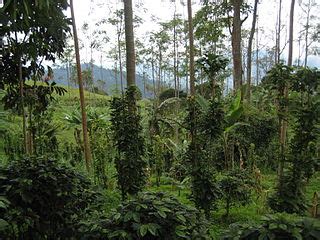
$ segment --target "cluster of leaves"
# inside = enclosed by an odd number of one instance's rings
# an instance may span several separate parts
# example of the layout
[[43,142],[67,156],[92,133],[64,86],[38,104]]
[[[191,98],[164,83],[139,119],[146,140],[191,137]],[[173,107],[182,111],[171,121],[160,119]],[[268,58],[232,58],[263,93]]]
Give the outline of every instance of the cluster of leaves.
[[197,98],[189,98],[188,115],[186,119],[187,128],[193,135],[193,139],[192,139],[186,154],[189,168],[189,174],[191,177],[191,196],[197,207],[204,210],[207,217],[210,215],[210,210],[214,207],[215,203],[220,197],[220,190],[214,177],[214,170],[207,166],[211,166],[207,163],[209,162],[208,147],[208,134],[211,141],[218,137],[222,132],[222,124],[224,115],[223,110],[219,102],[212,100],[211,104],[207,106],[202,98],[197,96]]
[[144,158],[144,150],[145,152],[144,140],[142,134],[142,127],[140,123],[141,118],[136,103],[137,88],[131,85],[127,90],[125,95],[121,98],[113,98],[111,105],[111,121],[112,125],[111,130],[113,131],[114,141],[118,151],[115,161],[118,174],[118,183],[121,189],[122,197],[125,198],[127,194],[135,194],[141,190],[145,184],[146,180],[146,174],[144,169],[146,166],[146,162]]
[[[290,144],[290,154],[288,158],[290,164],[288,167],[288,172],[284,174],[280,178],[275,192],[269,199],[269,206],[274,210],[278,212],[298,213],[302,214],[306,211],[307,207],[304,193],[306,180],[310,178],[314,171],[316,163],[316,142],[318,137],[317,126],[320,114],[319,103],[316,99],[317,95],[317,89],[320,81],[320,74],[317,70],[306,68],[299,68],[293,73],[291,68],[290,74],[284,74],[287,78],[282,80],[285,82],[278,85],[290,84],[291,89],[297,94],[299,95],[299,99],[296,103],[294,108],[292,111],[295,118],[294,127],[294,136]],[[273,71],[278,72],[282,69],[288,69],[284,66],[276,66]],[[270,80],[274,80],[274,75]]]
[[[197,13],[194,20],[195,28],[195,37],[199,39],[202,45],[216,43],[222,38],[227,37],[224,33],[224,28],[228,27],[231,32],[232,19],[232,15],[233,9],[232,1],[221,1],[217,2],[216,0],[203,0],[202,3],[202,7]],[[242,2],[241,9],[241,13],[247,16],[251,9],[250,5],[246,2]],[[242,20],[243,22],[247,17]]]
[[304,193],[305,189],[305,183],[301,181],[301,178],[294,178],[290,171],[284,173],[284,174],[279,180],[276,187],[275,191],[268,199],[268,204],[271,209],[276,212],[280,212],[295,213],[304,214],[308,207]]
[[[99,109],[95,107],[89,107],[89,105],[86,109],[87,115],[87,128],[89,135],[93,160],[94,176],[95,182],[103,186],[108,186],[110,178],[109,179],[107,175],[108,169],[108,164],[113,163],[112,161],[115,153],[114,154],[115,150],[113,146],[113,142],[110,136],[110,125],[109,119],[106,112],[99,111]],[[83,158],[83,144],[82,140],[80,136],[80,127],[82,119],[80,108],[78,105],[71,113],[65,114],[64,120],[68,122],[69,127],[74,128],[74,133],[76,145],[71,144],[67,144],[63,145],[63,158],[70,161],[71,164],[74,165],[82,162]],[[107,147],[108,151],[105,150]]]
[[186,98],[187,96],[187,94],[185,92],[181,91],[180,90],[178,94],[177,94],[175,90],[176,89],[170,88],[165,90],[160,93],[158,99],[159,97],[160,102],[162,102],[170,98],[172,98],[176,96],[176,95],[179,95],[179,98]]
[[195,208],[181,204],[178,200],[163,193],[140,193],[135,199],[129,200],[120,205],[120,206],[111,218],[111,222],[105,227],[109,229],[108,238],[111,239],[146,239],[150,240],[163,239],[209,239],[207,233],[206,223],[202,215]]
[[4,151],[8,159],[16,159],[22,157],[24,153],[24,150],[22,145],[23,137],[20,131],[17,132],[10,129],[6,129],[2,134],[4,142]]
[[0,214],[0,235],[6,239],[67,239],[73,236],[77,230],[75,227],[85,209],[96,200],[96,194],[90,188],[90,182],[83,176],[72,169],[62,165],[56,161],[47,159],[35,158],[33,159],[23,159],[11,162],[9,166],[0,168]]
[[308,240],[315,240],[320,238],[320,226],[319,222],[313,219],[305,218],[297,218],[292,215],[284,214],[276,214],[274,215],[269,215],[265,216],[262,220],[262,224],[240,224],[236,223],[231,225],[228,231],[223,235],[222,239],[227,240],[235,239],[244,240],[253,240],[260,239],[264,240],[279,239],[292,239],[297,240],[301,239]]
[[216,84],[217,80],[217,76],[219,72],[224,71],[227,66],[229,62],[229,60],[221,55],[219,55],[211,53],[207,53],[202,57],[197,60],[197,63],[201,69],[202,69],[209,79],[210,83],[211,81],[211,91],[213,94],[212,98],[213,97],[217,97],[213,95],[217,95],[219,98],[222,94],[222,89],[219,85],[221,84]]
[[4,37],[8,45],[3,51],[3,57],[0,66],[0,89],[4,89],[6,84],[7,99],[11,99],[14,103],[19,97],[19,76],[21,72],[22,80],[33,78],[38,81],[44,74],[44,67],[42,64],[43,60],[55,61],[56,56],[61,56],[64,47],[67,34],[70,30],[69,26],[71,22],[64,13],[68,6],[68,0],[26,1],[18,0],[16,1],[6,1],[5,5],[0,9],[1,19],[1,23],[0,35]]
[[[254,164],[260,168],[264,167],[276,169],[276,158],[278,151],[278,123],[277,118],[273,115],[264,111],[259,111],[258,109],[251,107],[250,109],[246,108],[241,118],[246,124],[244,124],[234,132],[233,137],[236,138],[244,152],[245,166],[247,167]],[[252,145],[253,143],[254,149],[255,158],[250,160],[250,150],[248,146]]]
[[243,170],[233,170],[229,172],[219,181],[219,185],[223,194],[222,195],[222,200],[224,200],[225,204],[226,214],[226,218],[229,214],[229,212],[232,205],[236,205],[238,204],[243,206],[249,203],[250,202],[253,183],[252,179],[247,171]]
[[60,125],[53,122],[53,117],[54,109],[51,107],[45,111],[36,113],[32,122],[31,126],[29,126],[31,134],[33,139],[34,155],[38,156],[57,157],[59,154],[59,146],[57,136],[60,129]]

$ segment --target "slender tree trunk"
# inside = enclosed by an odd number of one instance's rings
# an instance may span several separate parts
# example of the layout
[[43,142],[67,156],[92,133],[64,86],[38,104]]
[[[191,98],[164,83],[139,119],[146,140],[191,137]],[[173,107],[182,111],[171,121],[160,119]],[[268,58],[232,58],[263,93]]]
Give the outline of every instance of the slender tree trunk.
[[21,107],[22,111],[22,115],[23,139],[24,152],[27,154],[29,153],[28,150],[27,130],[26,125],[26,115],[24,105],[24,83],[22,73],[22,67],[21,56],[19,59],[19,77],[20,89]]
[[[179,57],[179,52],[177,49],[176,57],[177,61],[176,59],[176,67],[177,83],[177,90],[178,90],[177,95],[178,99],[180,96],[181,82],[179,71],[180,62],[179,59],[180,55]],[[177,40],[176,48],[179,49],[179,43]]]
[[304,67],[307,67],[308,54],[309,50],[308,48],[309,48],[308,42],[309,34],[309,28],[310,14],[311,4],[311,0],[308,1],[307,17],[306,21],[305,38],[305,54]]
[[122,96],[124,93],[123,78],[123,70],[122,61],[121,46],[120,38],[120,34],[119,32],[117,38],[118,44],[118,52],[119,64],[120,84]]
[[[184,41],[185,49],[185,57],[186,55],[185,62],[185,66],[188,66],[189,62],[188,53],[188,25],[186,20],[184,23],[184,28],[185,40],[184,38],[185,42]],[[185,78],[186,82],[186,94],[189,94],[189,76],[190,75],[186,74],[186,80]]]
[[259,46],[259,30],[258,23],[259,25],[259,20],[257,17],[257,22],[256,37],[256,85],[258,85],[259,81],[259,66],[260,68],[259,63],[259,49],[260,51]]
[[280,49],[280,41],[281,35],[280,37],[281,29],[281,23],[282,7],[282,0],[280,0],[279,3],[278,19],[278,23],[276,37],[276,64],[280,62],[280,54],[281,56]]
[[[287,104],[284,110],[284,117],[281,122],[280,135],[280,160],[278,172],[280,179],[283,175],[284,165],[285,161],[286,143],[286,139],[288,122],[287,115],[288,111],[288,107]],[[288,66],[292,66],[293,58],[293,30],[294,16],[294,12],[295,0],[292,0],[291,3],[290,13],[289,34],[289,43],[288,62]],[[284,89],[284,98],[287,103],[288,99],[288,85],[286,82],[286,85]]]
[[252,26],[251,28],[250,35],[248,43],[247,63],[247,98],[248,102],[250,102],[251,96],[251,78],[252,60],[252,47],[253,41],[256,25],[257,13],[257,9],[259,0],[255,0],[253,14]]
[[288,62],[288,66],[292,66],[293,58],[293,34],[294,14],[295,0],[291,0],[290,16],[289,31],[289,45]]
[[195,79],[194,60],[194,35],[193,30],[192,13],[192,9],[191,0],[189,0],[187,1],[188,9],[188,20],[189,38],[189,68],[190,80],[189,78],[190,86],[190,92],[191,96],[195,96]]
[[[152,54],[151,65],[152,71],[152,75],[153,87],[154,97],[155,99],[157,95],[156,94],[156,89],[155,76],[155,72],[154,61],[153,56]],[[152,49],[152,53],[153,55],[153,51]]]
[[116,89],[118,92],[118,69],[117,62],[115,62],[114,71],[115,80],[116,84]]
[[70,71],[70,64],[69,60],[67,60],[66,65],[67,80],[68,87],[68,91],[69,99],[71,98],[70,87],[70,74],[71,76]]
[[176,41],[177,41],[176,24],[176,2],[175,4],[174,18],[173,35],[173,45],[174,65],[174,81],[175,93],[175,97],[179,96],[178,95],[178,91],[177,74],[177,67],[176,65],[177,61],[176,54],[177,50],[177,46]]
[[159,95],[161,91],[161,86],[162,70],[162,49],[160,45],[159,46],[159,62],[158,77],[158,82],[157,85],[158,83],[157,91]]
[[233,65],[233,71],[234,85],[234,89],[237,90],[241,88],[242,84],[242,66],[241,45],[241,24],[240,11],[242,3],[242,0],[234,0],[233,3],[234,13],[233,20],[232,41],[232,45]]
[[135,85],[135,52],[134,43],[133,22],[133,15],[132,4],[132,0],[125,0],[124,3],[125,26],[125,30],[126,48],[126,62],[127,82],[127,87],[132,86],[130,85]]
[[90,83],[91,87],[90,85],[90,91],[94,92],[93,91],[94,79],[94,72],[93,57],[93,49],[94,48],[90,47],[90,62],[91,76],[90,75],[91,79]]
[[91,171],[92,159],[90,145],[87,128],[86,106],[85,101],[83,85],[81,69],[80,57],[78,39],[76,26],[75,17],[74,13],[73,0],[70,0],[70,4],[72,21],[74,40],[75,52],[76,56],[77,72],[79,87],[80,100],[82,119],[83,143],[84,141],[84,152],[86,164],[87,171],[89,172]]
[[144,96],[146,99],[146,75],[145,68],[143,65],[143,88]]
[[[191,100],[193,104],[191,105],[192,107],[190,114],[190,123],[191,121],[190,131],[191,141],[190,146],[192,150],[191,153],[191,159],[192,169],[196,169],[198,165],[197,153],[196,152],[195,153],[197,144],[196,143],[196,137],[197,133],[196,128],[196,117],[195,104],[194,106],[195,100],[195,81],[194,60],[194,35],[193,31],[192,12],[192,5],[191,0],[187,0],[188,13],[189,43],[189,59],[190,65],[189,63],[190,83],[190,90]],[[190,177],[194,178],[194,175]]]

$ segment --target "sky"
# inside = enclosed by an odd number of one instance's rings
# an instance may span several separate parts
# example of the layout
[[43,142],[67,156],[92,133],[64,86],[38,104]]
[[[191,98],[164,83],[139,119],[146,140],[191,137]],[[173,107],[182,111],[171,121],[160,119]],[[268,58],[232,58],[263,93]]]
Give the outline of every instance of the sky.
[[[122,6],[122,0],[79,0],[74,2],[76,18],[76,22],[78,30],[78,34],[84,45],[88,42],[81,31],[81,27],[85,22],[89,24],[90,29],[95,29],[95,23],[103,18],[107,18],[110,14],[111,8],[115,6]],[[143,11],[139,8],[134,8],[134,12],[145,20],[145,23],[138,28],[135,32],[136,37],[142,37],[149,31],[158,29],[158,27],[154,20],[151,20],[151,15],[156,17],[161,21],[171,20],[174,12],[174,3],[170,0],[133,0],[134,5],[143,3],[143,7],[147,10]],[[275,28],[276,24],[277,0],[260,0],[260,3],[258,7],[258,24],[267,35],[260,34],[259,41],[260,46],[266,46],[269,44],[274,42],[273,35],[271,33]],[[294,33],[296,39],[298,33],[301,29],[298,21],[304,21],[304,18],[300,16],[302,12],[297,2],[296,4]],[[283,16],[282,14],[283,23],[287,23],[289,19],[290,0],[283,0]],[[186,6],[183,6],[180,2],[186,2],[186,0],[177,0],[176,7],[183,17],[187,18],[187,13]],[[310,56],[309,58],[311,66],[320,67],[320,58],[317,56]],[[111,28],[107,29],[108,34],[111,39],[109,43],[103,44],[107,47],[115,41],[115,36]],[[193,14],[200,8],[200,0],[193,0]],[[82,61],[86,61],[89,57],[89,53],[84,49],[81,50]],[[282,45],[284,45],[288,35],[286,29],[284,29],[281,34],[282,40]],[[249,17],[243,26],[249,30],[252,19]],[[110,67],[111,61],[106,58],[102,60],[105,67]],[[295,42],[294,53],[294,58],[299,55],[297,44]],[[100,59],[100,53],[94,53],[94,59]],[[283,58],[286,58],[287,49],[284,50]],[[249,4],[253,2],[253,0],[248,0]],[[317,10],[315,9],[315,15]]]

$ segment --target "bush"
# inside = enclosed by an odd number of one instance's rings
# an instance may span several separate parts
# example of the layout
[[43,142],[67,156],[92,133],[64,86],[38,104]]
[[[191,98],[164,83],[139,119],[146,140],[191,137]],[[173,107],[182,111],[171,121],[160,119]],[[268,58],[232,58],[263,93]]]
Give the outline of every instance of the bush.
[[319,221],[313,219],[305,218],[297,218],[293,215],[285,214],[277,214],[273,215],[264,216],[262,224],[258,225],[242,224],[237,223],[230,225],[230,229],[224,235],[221,239],[227,240],[231,240],[237,239],[242,240],[256,240],[260,239],[267,240],[275,239],[280,240],[286,240],[290,239],[295,240],[301,239],[308,240],[313,240],[320,239],[320,225]]
[[[160,93],[159,98],[160,102],[162,102],[166,100],[167,99],[175,97],[176,93],[175,95],[175,89],[170,88],[165,90]],[[185,92],[181,91],[179,91],[179,97],[182,98],[186,98],[187,96],[187,94]],[[177,94],[178,96],[178,93]]]
[[95,200],[96,195],[90,189],[90,182],[83,176],[77,173],[72,169],[62,165],[56,161],[38,158],[36,159],[22,159],[18,161],[13,161],[9,166],[0,168],[0,196],[2,203],[0,201],[0,235],[7,239],[67,239],[74,236],[76,230],[75,226],[84,210]]
[[208,239],[207,230],[204,218],[196,209],[182,204],[175,198],[167,196],[163,193],[141,193],[134,199],[124,202],[113,215],[110,222],[105,227],[108,231],[108,239],[145,239],[149,240],[164,239]]
[[308,206],[305,195],[305,184],[298,179],[293,177],[291,173],[284,172],[284,174],[279,180],[274,193],[268,198],[268,205],[273,211],[277,212],[296,213],[303,215],[308,208]]
[[249,203],[251,199],[251,192],[253,184],[252,178],[249,175],[245,170],[234,170],[232,171],[231,171],[225,176],[220,181],[220,187],[222,191],[223,195],[222,199],[223,199],[226,205],[225,207],[226,211],[226,217],[228,217],[229,213],[229,211],[232,205],[236,205],[238,204],[243,206]]

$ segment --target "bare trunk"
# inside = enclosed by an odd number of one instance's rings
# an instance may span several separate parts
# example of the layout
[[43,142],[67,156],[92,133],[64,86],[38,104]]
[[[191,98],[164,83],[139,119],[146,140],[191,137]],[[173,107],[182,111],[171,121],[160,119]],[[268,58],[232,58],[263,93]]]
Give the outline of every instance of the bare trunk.
[[256,37],[256,85],[258,85],[259,81],[259,49],[260,51],[259,46],[259,29],[258,25],[259,21],[257,18],[257,22]]
[[123,82],[123,72],[122,61],[121,46],[120,37],[120,33],[118,33],[118,50],[119,66],[120,82],[121,92],[123,96],[124,91]]
[[159,95],[161,91],[161,86],[162,70],[162,50],[160,44],[159,46],[159,62],[158,77],[158,84],[157,91]]
[[310,16],[311,0],[308,1],[307,17],[305,38],[305,56],[304,67],[307,67],[308,54],[309,50],[308,48],[309,48],[308,42],[309,32],[309,26]]
[[[280,160],[278,172],[280,179],[283,175],[284,165],[285,161],[286,143],[287,128],[288,124],[287,116],[288,110],[288,106],[286,106],[284,110],[284,115],[285,117],[281,120],[280,137],[280,156]],[[292,66],[293,56],[293,30],[294,16],[294,12],[295,0],[292,0],[291,3],[290,15],[289,32],[289,43],[288,62],[288,66]],[[284,98],[287,102],[288,98],[288,85],[286,84],[283,95],[284,95]]]
[[22,69],[21,56],[19,59],[19,74],[20,92],[21,104],[22,114],[22,118],[23,136],[23,144],[25,153],[27,154],[29,153],[28,150],[27,131],[26,126],[26,117],[24,105],[24,85],[22,73]]
[[178,95],[178,91],[177,74],[177,57],[176,59],[177,46],[176,41],[177,41],[176,24],[176,3],[175,3],[174,20],[173,37],[173,41],[174,47],[173,45],[174,65],[174,81],[175,93],[175,97],[179,96]]
[[124,0],[124,5],[125,25],[125,29],[126,49],[126,62],[127,82],[127,87],[132,86],[130,85],[135,85],[135,52],[134,43],[133,22],[133,15],[132,4],[132,0],[126,0],[125,2]]
[[291,2],[290,15],[289,32],[289,45],[288,62],[288,66],[292,66],[293,58],[293,34],[294,12],[295,0],[292,0]]
[[[154,61],[153,56],[151,60],[152,75],[153,86],[154,98],[156,98],[156,90],[155,75]],[[153,50],[152,53],[153,55]]]
[[195,79],[194,60],[194,37],[193,28],[192,15],[192,11],[191,0],[188,0],[187,5],[188,3],[188,16],[189,40],[189,63],[190,81],[189,79],[190,85],[190,92],[191,96],[195,96]]
[[86,106],[85,102],[83,85],[81,69],[80,57],[78,39],[76,26],[74,12],[73,4],[73,0],[70,0],[70,5],[71,11],[72,21],[74,40],[75,52],[76,56],[77,72],[79,87],[80,100],[82,119],[83,143],[84,141],[84,152],[86,164],[87,171],[90,172],[92,163],[92,159],[90,147],[90,143],[88,135],[87,127]]
[[281,20],[282,4],[282,0],[280,0],[279,3],[278,19],[278,23],[276,37],[276,55],[275,53],[276,61],[274,62],[279,63],[280,61],[280,54],[281,56],[280,49],[280,40],[281,24]]
[[241,88],[242,84],[242,66],[241,45],[241,23],[240,12],[242,1],[243,0],[234,0],[233,3],[234,13],[233,20],[232,41],[232,45],[233,65],[233,71],[234,85],[234,89],[237,90]]
[[251,96],[251,78],[252,60],[252,47],[253,41],[256,25],[257,14],[258,0],[255,0],[253,13],[253,17],[251,30],[249,39],[248,44],[247,63],[247,98],[248,102],[250,102]]
[[143,65],[143,88],[144,96],[146,99],[146,75],[145,68]]

